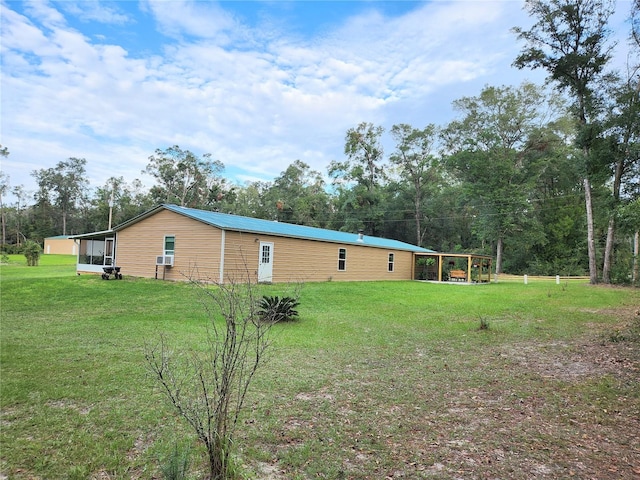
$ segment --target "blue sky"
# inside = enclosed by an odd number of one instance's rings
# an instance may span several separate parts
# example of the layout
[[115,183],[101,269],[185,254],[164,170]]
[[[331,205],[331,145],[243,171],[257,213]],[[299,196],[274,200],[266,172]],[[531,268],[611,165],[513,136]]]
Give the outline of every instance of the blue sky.
[[[527,79],[542,83],[543,72],[518,71],[510,66],[521,47],[510,30],[514,26],[527,27],[531,23],[518,0],[487,1],[483,0],[418,2],[404,1],[196,1],[45,1],[29,2],[1,0],[1,81],[0,144],[9,148],[10,156],[2,161],[2,172],[10,177],[11,186],[24,185],[28,192],[36,191],[31,171],[50,167],[70,157],[85,157],[91,187],[102,186],[110,176],[122,176],[128,181],[138,178],[149,186],[151,178],[141,173],[155,149],[178,145],[197,154],[209,153],[226,165],[226,176],[239,183],[252,180],[272,180],[298,158],[324,174],[331,160],[343,160],[345,131],[365,121],[390,129],[397,122],[423,127],[431,122],[442,126],[456,116],[450,104],[460,97],[478,95],[485,85],[516,85]],[[619,40],[615,60],[622,66],[627,47],[629,1],[620,1],[611,26]],[[386,137],[387,153],[393,148]]]

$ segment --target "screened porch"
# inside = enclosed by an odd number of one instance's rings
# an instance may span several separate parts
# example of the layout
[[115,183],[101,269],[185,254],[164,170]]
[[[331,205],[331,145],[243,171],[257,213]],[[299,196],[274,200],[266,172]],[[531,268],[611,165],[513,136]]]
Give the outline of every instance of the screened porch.
[[112,231],[104,231],[102,232],[96,232],[88,234],[72,236],[71,238],[78,244],[77,268],[77,272],[103,273],[105,267],[110,267],[115,265],[115,233]]

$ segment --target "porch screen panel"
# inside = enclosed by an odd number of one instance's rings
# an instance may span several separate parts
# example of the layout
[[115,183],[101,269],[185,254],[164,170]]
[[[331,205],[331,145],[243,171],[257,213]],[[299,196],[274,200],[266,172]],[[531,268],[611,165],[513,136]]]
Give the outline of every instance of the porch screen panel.
[[105,242],[101,240],[81,240],[80,245],[80,263],[88,265],[102,265],[104,260]]

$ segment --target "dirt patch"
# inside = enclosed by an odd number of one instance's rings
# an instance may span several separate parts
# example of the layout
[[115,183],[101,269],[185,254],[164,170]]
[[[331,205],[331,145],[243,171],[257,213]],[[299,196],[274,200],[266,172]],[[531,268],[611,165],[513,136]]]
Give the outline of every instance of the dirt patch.
[[263,480],[285,480],[288,478],[284,474],[276,465],[263,462],[261,462],[256,464],[256,472],[259,478]]
[[126,456],[128,460],[133,461],[137,459],[145,453],[150,447],[154,441],[154,437],[150,434],[145,434],[137,437],[132,448],[128,451]]
[[73,402],[66,400],[59,400],[57,401],[50,401],[45,404],[48,407],[54,409],[70,410],[78,413],[83,416],[88,415],[91,411],[91,407],[87,406],[81,406]]
[[588,324],[588,334],[569,342],[532,343],[512,344],[502,350],[499,354],[519,366],[543,377],[564,380],[583,380],[590,377],[599,377],[607,374],[622,379],[637,377],[639,372],[640,354],[639,342],[640,338],[640,308],[627,306],[614,309],[582,310],[590,313],[609,316],[618,320],[615,325],[595,323]]
[[334,396],[332,394],[321,392],[317,393],[300,393],[295,396],[296,400],[311,401],[316,401],[323,400],[332,402],[334,400]]
[[577,343],[557,343],[512,345],[502,351],[500,355],[522,368],[546,378],[557,379],[566,381],[575,380],[583,380],[589,377],[597,377],[608,374],[621,378],[638,375],[639,361],[637,348],[624,342],[608,342],[596,336],[589,341]]
[[[629,341],[638,320],[633,307],[596,313],[611,315],[619,319],[616,325],[604,327],[596,323],[587,335],[572,340],[500,344],[486,349],[465,350],[464,344],[413,348],[405,357],[377,355],[371,358],[355,357],[347,362],[341,375],[332,376],[318,391],[293,394],[274,417],[286,419],[277,427],[281,434],[264,441],[261,449],[273,458],[259,478],[278,480],[286,478],[385,479],[405,478],[472,479],[504,478],[515,479],[640,479],[640,341]],[[299,454],[301,450],[313,452],[310,456]]]

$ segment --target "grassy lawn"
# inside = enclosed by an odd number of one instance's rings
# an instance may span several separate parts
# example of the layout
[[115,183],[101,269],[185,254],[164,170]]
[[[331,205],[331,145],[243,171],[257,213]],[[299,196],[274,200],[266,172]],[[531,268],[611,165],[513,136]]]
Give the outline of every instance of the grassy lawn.
[[[278,325],[272,330],[273,344],[266,363],[255,378],[236,437],[237,456],[247,478],[263,479],[508,478],[564,478],[633,479],[640,475],[640,290],[589,286],[583,281],[531,280],[527,286],[516,280],[476,286],[396,282],[306,284],[302,291],[299,322]],[[0,266],[0,408],[0,478],[32,479],[75,478],[82,479],[161,478],[160,467],[176,444],[193,450],[192,478],[202,478],[205,466],[197,460],[200,447],[190,440],[191,433],[168,406],[148,377],[143,357],[144,348],[164,332],[176,348],[202,348],[207,320],[191,288],[185,284],[128,278],[108,281],[92,275],[75,276],[73,257],[44,255],[38,267],[27,267],[23,257],[10,257],[10,264]],[[281,293],[287,286],[262,287],[270,293]],[[482,319],[489,329],[479,329]]]

